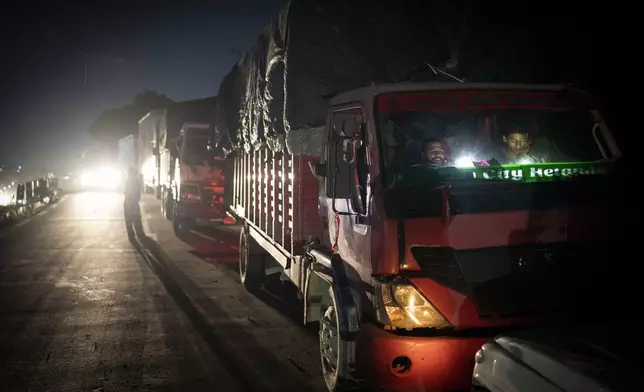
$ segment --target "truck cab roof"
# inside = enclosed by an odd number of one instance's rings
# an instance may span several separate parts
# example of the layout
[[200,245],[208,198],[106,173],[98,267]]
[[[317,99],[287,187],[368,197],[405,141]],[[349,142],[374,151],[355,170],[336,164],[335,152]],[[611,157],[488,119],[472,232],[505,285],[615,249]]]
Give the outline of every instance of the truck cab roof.
[[382,93],[403,92],[413,92],[447,90],[469,90],[473,89],[482,90],[490,89],[515,90],[550,91],[575,91],[587,94],[585,91],[565,85],[557,84],[521,84],[499,83],[448,83],[428,82],[422,83],[407,82],[403,83],[379,84],[360,88],[336,95],[331,101],[331,106],[336,106],[354,102],[368,102],[375,96]]

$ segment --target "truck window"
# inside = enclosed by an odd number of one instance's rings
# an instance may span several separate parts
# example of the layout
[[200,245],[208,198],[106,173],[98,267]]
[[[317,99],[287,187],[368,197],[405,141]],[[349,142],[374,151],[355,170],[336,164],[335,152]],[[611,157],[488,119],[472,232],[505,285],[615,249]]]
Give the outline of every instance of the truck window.
[[593,135],[594,122],[587,104],[579,102],[577,98],[561,93],[545,93],[506,91],[467,91],[459,92],[448,91],[425,93],[401,93],[380,96],[377,110],[378,124],[386,171],[388,187],[396,183],[395,178],[404,178],[409,169],[421,167],[431,177],[433,171],[451,167],[496,166],[512,167],[519,170],[521,165],[583,163],[600,162],[603,157]]
[[[602,176],[620,168],[605,159],[593,131],[595,123],[586,95],[574,91],[472,90],[462,91],[412,92],[384,94],[377,98],[376,111],[377,124],[384,165],[383,182],[392,192],[387,207],[389,216],[437,216],[440,212],[440,193],[435,191],[448,183],[450,187],[450,203],[454,213],[485,213],[497,211],[542,210],[565,203],[599,203],[601,199],[583,196],[592,193],[599,195],[604,181],[611,181],[612,176]],[[582,187],[573,179],[589,176]]]
[[223,153],[220,148],[212,148],[209,143],[210,139],[208,136],[195,136],[187,138],[183,150],[183,155],[182,157],[184,162],[189,165],[202,165],[207,163],[212,164],[217,157],[221,157]]
[[329,138],[327,162],[327,171],[329,175],[326,182],[326,192],[328,197],[334,197],[334,185],[335,187],[335,197],[340,198],[347,198],[352,194],[352,189],[355,185],[352,180],[352,175],[355,158],[353,155],[353,148],[350,140],[341,141],[341,139],[358,137],[363,116],[362,109],[357,108],[355,109],[341,110],[333,113],[332,120],[332,128],[329,134]]

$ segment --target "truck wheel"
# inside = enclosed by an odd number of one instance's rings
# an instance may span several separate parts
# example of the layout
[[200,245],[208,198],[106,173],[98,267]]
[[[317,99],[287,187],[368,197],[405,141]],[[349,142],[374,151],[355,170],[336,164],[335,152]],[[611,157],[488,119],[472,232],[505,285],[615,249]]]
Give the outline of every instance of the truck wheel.
[[177,237],[181,237],[185,235],[191,231],[193,227],[190,220],[182,217],[178,216],[173,205],[172,221],[173,231]]
[[264,254],[259,248],[254,239],[250,235],[246,229],[243,229],[240,234],[239,253],[239,269],[241,282],[245,289],[250,292],[255,292],[261,289],[265,273],[264,260]]
[[172,220],[172,224],[174,232],[177,237],[181,237],[184,236],[192,230],[192,226],[190,221],[184,218],[179,218],[181,217],[174,216]]
[[164,216],[166,216],[168,212],[167,205],[166,206],[166,201],[165,192],[164,194],[161,201],[161,214]]
[[162,201],[162,205],[164,206],[163,210],[163,214],[166,218],[167,220],[171,221],[173,218],[173,211],[174,201],[172,200],[172,196],[170,192],[166,190],[164,193],[164,197]]
[[355,342],[350,342],[343,339],[339,333],[339,318],[336,311],[337,301],[331,287],[329,291],[333,303],[326,310],[323,316],[320,320],[319,337],[320,350],[323,374],[327,387],[330,392],[336,392],[353,391],[358,390],[362,387],[358,381],[356,373],[355,356]]

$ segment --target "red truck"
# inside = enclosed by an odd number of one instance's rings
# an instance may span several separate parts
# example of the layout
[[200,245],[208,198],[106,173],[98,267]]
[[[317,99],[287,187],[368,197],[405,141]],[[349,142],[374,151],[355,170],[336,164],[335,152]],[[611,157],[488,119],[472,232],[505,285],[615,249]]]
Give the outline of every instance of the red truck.
[[[329,102],[321,97],[333,79],[307,73],[324,68],[324,46],[313,45],[310,40],[324,41],[325,34],[303,34],[329,22],[326,13],[320,24],[303,2],[292,1],[257,46],[224,79],[219,91],[218,130],[228,137],[233,174],[229,179],[231,213],[243,227],[239,242],[241,283],[251,292],[261,289],[267,274],[279,273],[296,287],[303,306],[303,323],[319,323],[319,346],[324,378],[329,391],[344,391],[363,385],[389,392],[470,390],[476,351],[487,341],[505,329],[595,315],[598,282],[590,270],[606,264],[617,227],[605,208],[615,205],[610,192],[622,154],[587,93],[557,85],[450,83],[375,83],[337,93]],[[270,42],[274,57],[265,62],[263,42]],[[275,85],[261,80],[282,81],[283,94],[277,95]],[[287,30],[289,39],[270,41]],[[337,76],[338,86],[350,78]],[[295,41],[299,30],[307,39]],[[343,30],[338,24],[328,36]],[[366,74],[377,67],[360,69]]]
[[198,224],[222,223],[226,217],[224,204],[225,162],[223,156],[214,145],[214,139],[213,124],[188,122],[183,125],[179,134],[171,143],[171,147],[161,151],[161,167],[162,173],[166,173],[166,180],[163,184],[162,199],[162,210],[166,217],[172,221],[174,230],[177,235],[181,235]]
[[172,222],[176,234],[181,235],[196,225],[224,221],[225,217],[224,199],[225,163],[222,153],[214,146],[215,140],[214,126],[217,101],[216,97],[205,98],[173,103],[166,108],[149,112],[139,123],[139,159],[146,186],[154,188],[161,203],[162,213]]
[[[469,386],[474,356],[480,346],[504,327],[540,322],[569,302],[553,286],[566,274],[548,275],[562,263],[592,259],[583,245],[605,237],[603,210],[574,206],[569,203],[597,187],[576,182],[579,177],[610,177],[612,161],[621,155],[602,119],[591,115],[590,107],[581,110],[577,102],[586,96],[580,92],[566,92],[571,103],[557,100],[564,87],[517,85],[447,85],[423,84],[370,87],[338,95],[331,103],[326,131],[329,139],[324,157],[284,154],[276,157],[267,149],[237,154],[234,161],[232,213],[245,225],[240,238],[240,276],[247,289],[259,290],[267,270],[285,274],[301,293],[305,323],[320,321],[320,346],[325,378],[331,392],[363,381],[391,391],[455,390]],[[442,117],[450,126],[467,120],[467,133],[455,136],[453,152],[470,158],[470,167],[438,166],[420,162],[397,166],[396,153],[407,159],[413,155],[393,136],[412,116],[423,115]],[[486,160],[484,145],[502,137],[494,129],[517,111],[541,124],[540,140],[550,139],[550,162],[476,166],[476,162]],[[564,135],[554,133],[583,118],[587,121]],[[405,142],[423,141],[428,137],[416,134]],[[459,142],[474,139],[474,144],[458,146]],[[568,156],[580,157],[569,163]]]

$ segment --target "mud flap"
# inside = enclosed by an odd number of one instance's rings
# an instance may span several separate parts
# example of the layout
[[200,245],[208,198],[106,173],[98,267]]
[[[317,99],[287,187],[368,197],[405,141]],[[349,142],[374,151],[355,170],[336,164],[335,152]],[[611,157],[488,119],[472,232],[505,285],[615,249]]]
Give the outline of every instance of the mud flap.
[[359,326],[359,320],[357,308],[351,293],[348,279],[341,260],[339,256],[335,255],[331,258],[333,280],[331,286],[337,301],[338,308],[337,310],[340,323],[340,329],[339,333],[343,340],[352,342],[357,340],[357,334]]

